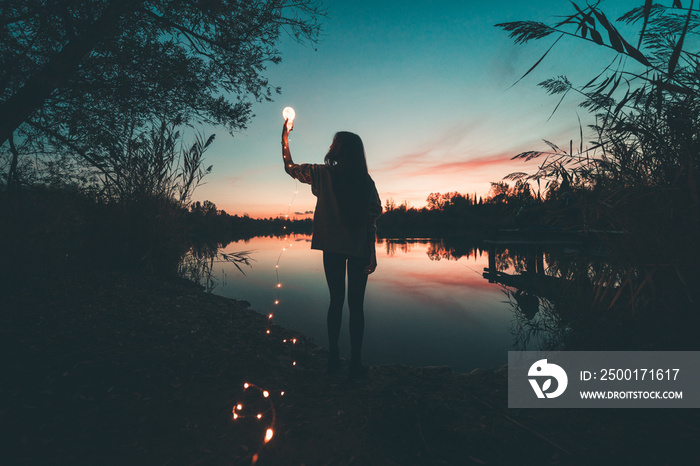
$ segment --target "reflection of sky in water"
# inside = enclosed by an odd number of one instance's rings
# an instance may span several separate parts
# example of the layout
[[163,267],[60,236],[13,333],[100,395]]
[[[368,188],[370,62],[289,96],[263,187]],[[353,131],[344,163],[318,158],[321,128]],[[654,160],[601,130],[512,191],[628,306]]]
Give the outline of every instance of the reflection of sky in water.
[[[430,260],[427,253],[431,245],[423,243],[400,245],[388,255],[386,244],[377,244],[378,268],[369,280],[365,300],[365,314],[366,324],[363,357],[367,364],[394,363],[416,365],[448,365],[459,371],[469,371],[477,367],[496,368],[506,363],[512,339],[510,332],[513,316],[511,306],[503,302],[505,297],[500,286],[488,283],[480,274],[488,264],[487,254],[461,258],[457,261],[444,259],[438,261]],[[253,268],[244,268],[245,277],[231,264],[218,264],[214,271],[221,280],[213,292],[228,297],[249,301],[253,309],[264,314],[275,312],[275,323],[301,332],[322,345],[327,345],[326,316],[328,294],[322,267],[322,252],[310,249],[310,237],[299,235],[288,241],[294,245],[283,253],[280,260],[280,304],[275,307],[276,291],[275,263],[287,241],[282,239],[261,237],[229,244],[223,252],[252,250]],[[341,338],[341,353],[349,356],[348,315],[346,303]]]

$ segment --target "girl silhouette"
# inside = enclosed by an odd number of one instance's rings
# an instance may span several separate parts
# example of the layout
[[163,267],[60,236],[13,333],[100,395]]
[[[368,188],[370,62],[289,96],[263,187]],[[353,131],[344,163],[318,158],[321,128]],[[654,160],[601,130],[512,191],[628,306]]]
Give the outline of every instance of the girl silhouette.
[[323,164],[294,164],[289,147],[287,121],[282,129],[282,153],[286,172],[294,178],[311,186],[312,192],[317,198],[313,222],[312,249],[322,250],[325,275],[330,294],[330,301],[327,317],[329,348],[328,373],[336,373],[340,367],[340,360],[338,342],[341,326],[345,292],[345,277],[347,269],[349,319],[351,350],[349,373],[351,378],[362,376],[366,371],[361,362],[361,353],[364,328],[364,317],[363,302],[368,275],[374,272],[377,266],[375,246],[376,230],[375,222],[382,212],[381,203],[374,183],[368,172],[363,143],[358,135],[348,132],[337,132]]

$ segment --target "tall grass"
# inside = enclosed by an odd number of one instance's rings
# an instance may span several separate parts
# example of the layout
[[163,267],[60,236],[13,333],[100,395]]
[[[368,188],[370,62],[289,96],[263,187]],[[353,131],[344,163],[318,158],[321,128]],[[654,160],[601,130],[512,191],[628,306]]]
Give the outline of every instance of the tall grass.
[[79,167],[81,177],[74,178],[74,165],[64,167],[65,178],[61,178],[61,167],[54,164],[32,164],[23,170],[35,172],[18,178],[26,181],[11,189],[8,182],[0,186],[0,209],[4,220],[0,229],[5,275],[38,274],[51,274],[82,269],[115,269],[171,275],[176,274],[182,257],[191,248],[192,236],[186,217],[192,193],[212,167],[203,168],[203,155],[214,139],[196,135],[193,142],[186,145],[174,123],[159,122],[140,134],[123,134],[117,138],[106,138],[104,146],[95,148],[92,158],[100,164]]

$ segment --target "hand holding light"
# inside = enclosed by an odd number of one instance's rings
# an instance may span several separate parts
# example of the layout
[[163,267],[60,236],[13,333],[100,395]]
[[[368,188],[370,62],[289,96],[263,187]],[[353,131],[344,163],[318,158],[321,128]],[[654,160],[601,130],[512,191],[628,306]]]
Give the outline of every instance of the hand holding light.
[[287,122],[287,130],[291,132],[293,125],[293,121],[295,118],[295,112],[293,108],[291,107],[287,107],[283,109],[283,117]]

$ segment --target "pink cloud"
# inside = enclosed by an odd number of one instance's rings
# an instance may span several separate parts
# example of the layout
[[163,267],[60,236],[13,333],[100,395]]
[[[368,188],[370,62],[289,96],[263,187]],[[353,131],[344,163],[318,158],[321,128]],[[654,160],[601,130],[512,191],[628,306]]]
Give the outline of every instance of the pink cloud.
[[[408,154],[396,157],[387,162],[376,171],[401,174],[401,176],[432,176],[456,175],[462,172],[473,172],[479,170],[488,170],[493,173],[497,169],[501,170],[503,176],[515,171],[521,171],[528,172],[533,171],[544,161],[544,156],[526,162],[522,160],[512,160],[517,154],[530,150],[538,150],[547,151],[551,149],[540,139],[525,139],[509,144],[498,143],[502,147],[494,151],[487,148],[482,150],[461,143],[468,138],[473,129],[454,128],[425,148]],[[568,147],[569,132],[562,132],[555,135],[550,135],[550,139],[556,141],[564,140],[560,147],[564,148]]]

